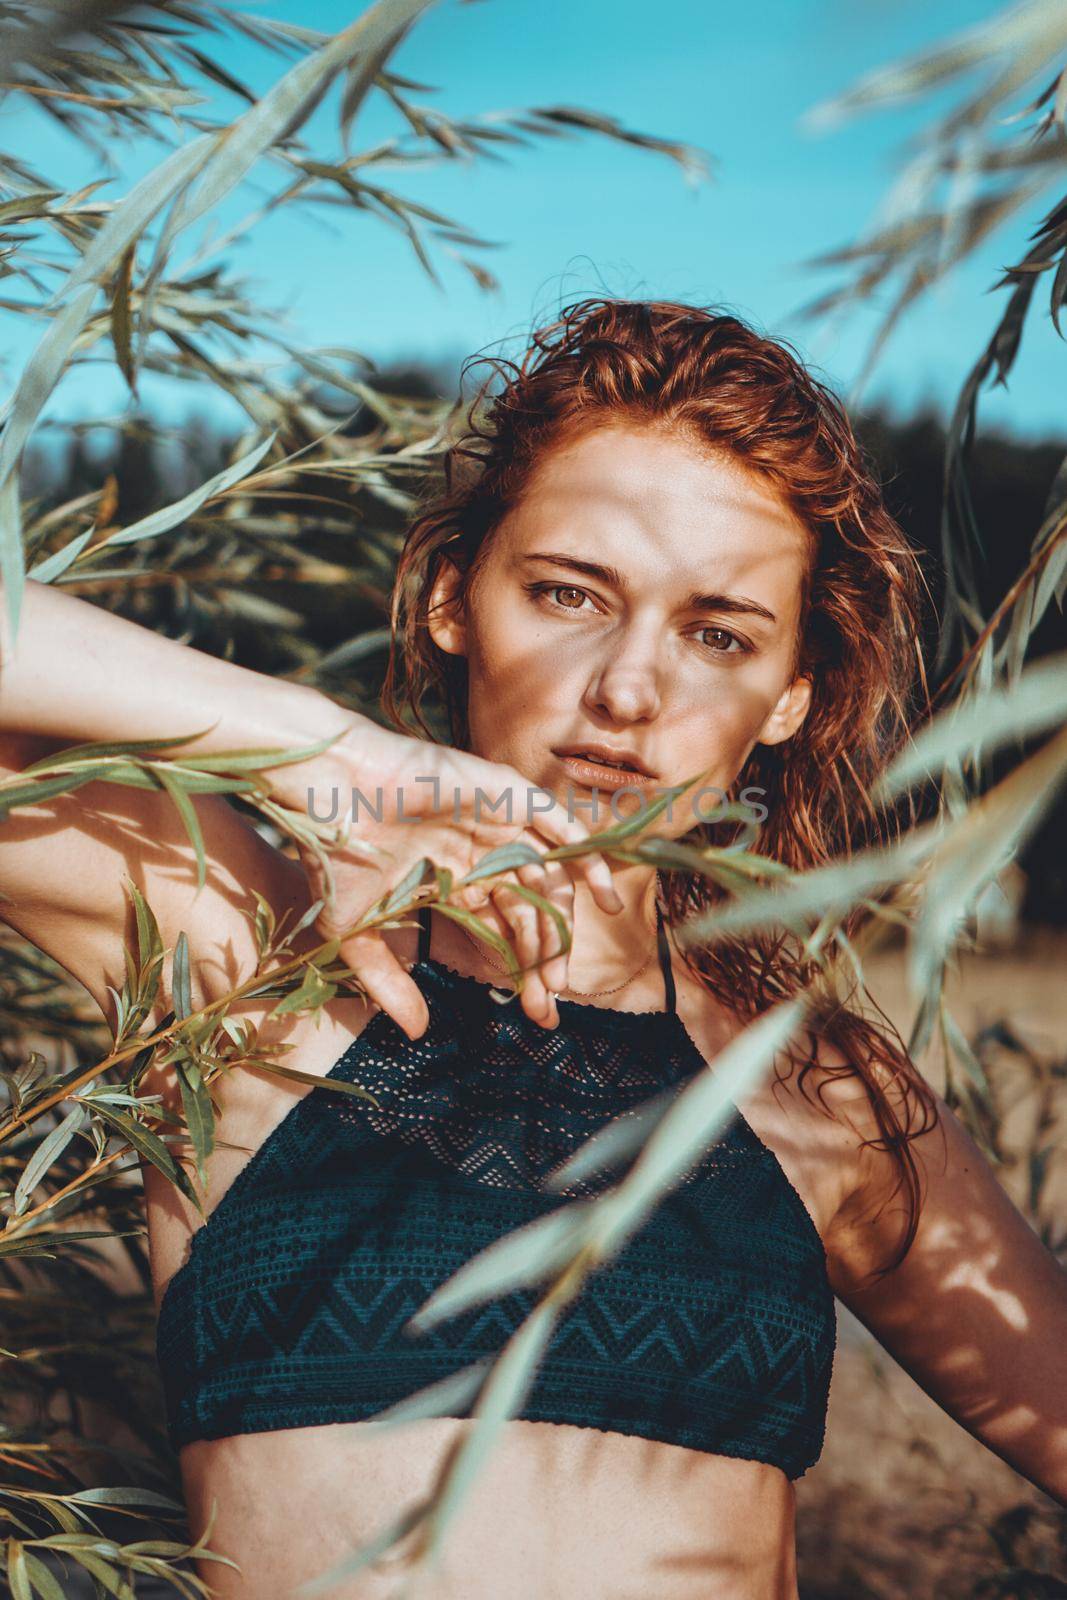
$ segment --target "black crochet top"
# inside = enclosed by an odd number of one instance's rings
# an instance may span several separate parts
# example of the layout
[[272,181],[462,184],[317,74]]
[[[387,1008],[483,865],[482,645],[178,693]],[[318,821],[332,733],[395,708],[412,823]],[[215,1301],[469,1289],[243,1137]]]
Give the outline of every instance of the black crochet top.
[[[537,1290],[519,1290],[418,1333],[404,1326],[437,1286],[486,1245],[557,1206],[599,1192],[619,1174],[599,1174],[550,1195],[539,1182],[605,1123],[684,1083],[706,1066],[674,1006],[674,982],[662,918],[658,936],[668,1009],[633,1013],[559,999],[559,1028],[546,1031],[486,982],[463,976],[429,956],[429,920],[424,910],[414,977],[429,1004],[430,1026],[414,1043],[380,1010],[327,1074],[370,1088],[382,1107],[316,1087],[298,1101],[252,1157],[191,1241],[190,1255],[170,1281],[161,1306],[156,1339],[172,1443],[363,1419],[498,1350],[537,1300]],[[717,1141],[612,1260],[598,1265],[560,1319],[519,1416],[656,1439],[715,1454],[773,1463],[796,1478],[820,1456],[836,1334],[834,1301],[816,1225],[773,1154],[738,1111]]]

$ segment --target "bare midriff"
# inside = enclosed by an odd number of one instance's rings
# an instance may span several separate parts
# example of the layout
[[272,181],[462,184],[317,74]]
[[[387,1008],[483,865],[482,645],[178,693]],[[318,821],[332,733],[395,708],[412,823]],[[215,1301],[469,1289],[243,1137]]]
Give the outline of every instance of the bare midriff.
[[[515,1420],[507,1423],[444,1536],[438,1566],[419,1581],[418,1600],[668,1600],[796,1600],[795,1492],[779,1467],[573,1425]],[[213,1500],[218,1507],[209,1546],[241,1567],[239,1573],[213,1561],[200,1569],[219,1599],[291,1600],[302,1583],[342,1562],[430,1492],[451,1444],[473,1425],[464,1419],[426,1419],[387,1431],[356,1423],[284,1430],[192,1443],[180,1455],[193,1534],[206,1528]],[[325,1591],[331,1600],[397,1600],[412,1576],[400,1546],[393,1556]]]

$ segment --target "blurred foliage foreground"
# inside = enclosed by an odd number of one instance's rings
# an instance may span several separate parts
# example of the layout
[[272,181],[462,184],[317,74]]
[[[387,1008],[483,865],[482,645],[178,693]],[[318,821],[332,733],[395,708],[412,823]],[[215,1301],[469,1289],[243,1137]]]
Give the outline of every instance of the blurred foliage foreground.
[[[424,387],[389,385],[357,348],[308,349],[229,267],[233,251],[270,214],[380,222],[400,230],[430,278],[443,252],[491,289],[477,234],[391,186],[397,170],[502,157],[538,140],[596,133],[668,159],[690,177],[704,171],[700,152],[571,106],[453,118],[425,104],[430,89],[391,70],[391,55],[433,0],[380,0],[334,36],[200,0],[140,4],[1,4],[4,96],[68,134],[87,171],[76,189],[37,169],[28,144],[0,153],[0,250],[7,311],[40,325],[39,341],[13,384],[0,441],[0,571],[7,622],[17,632],[26,572],[234,660],[317,685],[354,708],[374,713],[392,576],[406,521],[435,476],[461,413]],[[0,1118],[0,1288],[4,1390],[0,1472],[7,1593],[55,1600],[80,1580],[98,1594],[201,1593],[161,1424],[138,1169],[146,1160],[196,1200],[174,1145],[187,1141],[201,1167],[215,1140],[212,1085],[237,1063],[259,1060],[254,1032],[226,1013],[237,997],[194,1010],[184,940],[174,950],[173,1010],[156,1030],[145,1027],[164,957],[152,911],[133,891],[137,925],[113,1037],[63,973],[10,932],[0,939],[0,1039],[6,1100]],[[728,852],[644,838],[656,808],[594,840],[620,857],[708,875],[726,895],[714,918],[688,925],[682,938],[707,940],[773,924],[792,928],[822,970],[847,969],[862,989],[865,962],[904,938],[916,1056],[939,1050],[946,1092],[995,1161],[1003,1152],[994,1073],[947,1003],[945,979],[1043,823],[1067,769],[1067,661],[1039,633],[1067,583],[1067,474],[1060,468],[1020,556],[1017,515],[992,560],[974,511],[976,409],[982,385],[1009,370],[1039,281],[1050,282],[1053,320],[1067,293],[1067,206],[1058,203],[1039,227],[1032,251],[1005,276],[1011,302],[966,384],[945,442],[936,542],[943,581],[938,715],[885,779],[883,800],[921,795],[920,822],[891,848],[796,877],[750,848]],[[493,1362],[397,1409],[394,1420],[470,1406],[477,1421],[430,1502],[382,1533],[379,1550],[405,1531],[431,1557],[504,1418],[517,1411],[561,1309],[690,1166],[803,1019],[807,995],[759,1019],[673,1102],[591,1141],[558,1176],[559,1183],[637,1155],[627,1174],[581,1215],[565,1205],[443,1286],[420,1314],[425,1325],[493,1295],[502,1282],[543,1289],[534,1310]],[[1060,10],[1028,4],[921,61],[876,74],[836,109],[841,114],[928,92],[987,68],[989,80],[933,129],[903,216],[831,259],[855,274],[836,299],[861,298],[902,276],[896,313],[1063,170],[1067,29]],[[224,792],[280,845],[297,838],[329,859],[330,833],[273,805],[256,776],[277,754],[183,761],[179,739],[62,751],[0,785],[0,818],[92,780],[165,788],[199,849],[194,794]],[[67,370],[112,358],[130,391],[115,472],[55,494],[44,408]],[[262,901],[253,914],[261,968],[240,993],[270,994],[287,1010],[318,1010],[345,979],[334,940],[299,961]],[[141,400],[153,381],[225,398],[247,425],[217,461],[204,430],[168,435]],[[1046,1204],[1062,1107],[1033,1123],[1021,1201],[1052,1249],[1063,1250],[1067,1220]],[[1002,1534],[1003,1574],[987,1594],[1063,1594],[1047,1560]],[[425,898],[447,903],[457,886],[427,861],[366,914],[363,927],[396,920]],[[185,1113],[178,1127],[140,1087],[149,1066],[168,1062],[179,1072]],[[275,76],[263,94],[233,76],[226,44],[236,36],[257,44]],[[368,148],[356,142],[361,106],[373,94],[394,108],[402,133]],[[110,161],[130,139],[154,158],[147,174],[116,199]],[[168,500],[134,471],[146,439],[165,452],[176,488]],[[1048,81],[1006,134],[997,114],[1042,73]],[[476,875],[502,874],[522,859],[513,848],[480,862]],[[1063,1061],[1033,1058],[1033,1072],[1062,1090]],[[59,451],[84,450],[88,427],[68,425]],[[318,108],[334,108],[333,135],[308,129]]]

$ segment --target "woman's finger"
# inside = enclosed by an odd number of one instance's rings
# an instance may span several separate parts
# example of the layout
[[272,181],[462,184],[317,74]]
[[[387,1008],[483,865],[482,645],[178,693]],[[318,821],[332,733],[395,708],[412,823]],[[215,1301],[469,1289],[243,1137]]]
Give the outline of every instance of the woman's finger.
[[554,1003],[538,965],[541,953],[538,909],[504,882],[496,886],[492,896],[494,906],[507,927],[515,954],[523,973],[521,1000],[524,1011],[535,1021],[547,1026],[554,1026],[556,1020]]
[[[568,864],[589,889],[597,906],[612,914],[622,909],[624,904],[614,884],[613,863],[602,851],[593,851],[568,859]],[[559,801],[550,810],[539,812],[532,826],[534,831],[549,841],[549,848],[586,843],[590,835],[589,828],[577,818],[571,819]]]
[[376,934],[361,934],[344,941],[339,948],[339,956],[354,973],[370,999],[391,1017],[411,1040],[422,1037],[429,1023],[429,1011],[422,991],[384,940]]
[[[556,861],[519,868],[516,875],[525,887],[532,889],[557,910],[562,918],[569,938],[573,936],[574,885],[565,863]],[[563,940],[556,919],[548,909],[538,908],[539,971],[548,989],[557,993],[567,987],[568,952],[560,953]]]

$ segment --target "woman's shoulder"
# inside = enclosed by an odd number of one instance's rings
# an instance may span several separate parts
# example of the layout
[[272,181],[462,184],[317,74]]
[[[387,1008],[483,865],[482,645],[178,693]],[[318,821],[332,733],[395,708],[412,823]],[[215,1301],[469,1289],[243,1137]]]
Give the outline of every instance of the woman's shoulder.
[[[897,1120],[915,1125],[915,1070],[909,1063],[896,1072],[870,1067],[863,1071],[852,1053],[824,1026],[814,1023],[804,1029],[739,1107],[760,1141],[770,1149],[809,1212],[826,1249],[832,1271],[840,1240],[855,1229],[857,1217],[866,1217],[873,1253],[885,1254],[888,1232],[899,1234],[899,1216],[871,1223],[891,1197],[901,1168],[884,1145],[885,1125]],[[697,995],[686,992],[683,1018],[703,1058],[709,1061],[744,1027],[741,1019],[729,1017],[714,996],[703,990]]]

